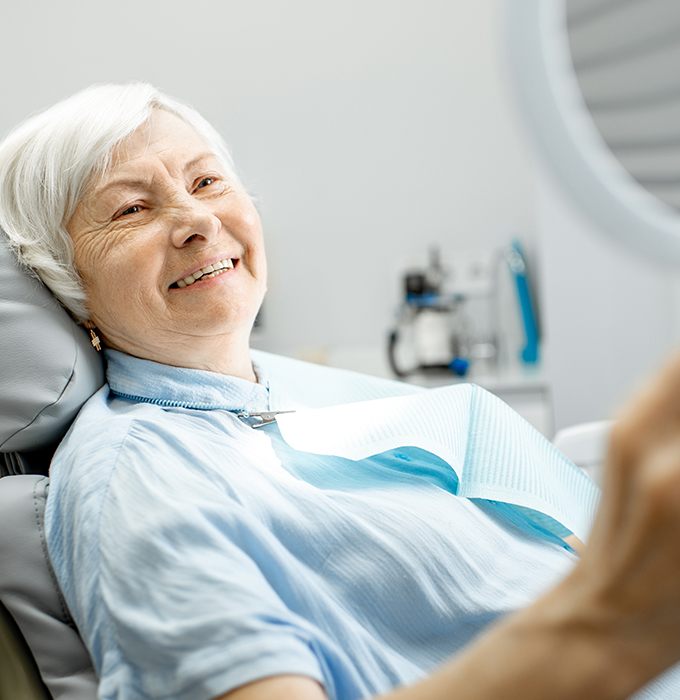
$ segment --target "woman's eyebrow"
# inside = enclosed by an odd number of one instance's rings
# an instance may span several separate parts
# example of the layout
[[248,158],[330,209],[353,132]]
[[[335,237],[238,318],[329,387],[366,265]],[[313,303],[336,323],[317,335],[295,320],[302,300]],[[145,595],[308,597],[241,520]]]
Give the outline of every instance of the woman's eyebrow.
[[210,151],[206,151],[193,158],[185,164],[183,170],[185,172],[191,169],[201,162],[205,160],[212,159],[216,159],[216,154]]
[[[111,180],[95,190],[98,196],[111,189],[120,188],[148,188],[149,184],[148,179],[123,176],[123,177]],[[200,154],[189,161],[182,167],[185,173],[190,170],[203,161],[210,159],[215,159],[216,155],[212,152],[208,151]]]
[[96,196],[100,196],[106,192],[113,189],[124,189],[126,188],[131,189],[135,188],[140,189],[145,189],[149,187],[149,179],[122,177],[110,181],[98,188],[95,192]]

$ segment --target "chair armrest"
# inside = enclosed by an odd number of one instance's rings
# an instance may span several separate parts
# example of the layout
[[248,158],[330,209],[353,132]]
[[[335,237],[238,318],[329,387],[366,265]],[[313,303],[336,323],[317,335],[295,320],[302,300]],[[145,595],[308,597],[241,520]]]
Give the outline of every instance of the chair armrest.
[[0,698],[21,698],[27,700],[47,700],[51,697],[48,693],[43,684],[31,653],[16,625],[4,606],[0,602],[0,663],[2,670],[0,677]]
[[601,483],[601,471],[613,422],[612,420],[597,421],[578,424],[558,431],[553,441],[555,446],[572,461],[587,472],[597,483]]

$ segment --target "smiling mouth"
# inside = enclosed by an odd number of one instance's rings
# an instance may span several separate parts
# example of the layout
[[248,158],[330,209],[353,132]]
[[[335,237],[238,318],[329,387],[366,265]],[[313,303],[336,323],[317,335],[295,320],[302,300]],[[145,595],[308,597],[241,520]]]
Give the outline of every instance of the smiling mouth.
[[239,262],[239,258],[225,258],[205,267],[198,269],[186,277],[178,280],[169,286],[170,289],[184,288],[192,285],[199,280],[211,278],[217,276],[235,268]]

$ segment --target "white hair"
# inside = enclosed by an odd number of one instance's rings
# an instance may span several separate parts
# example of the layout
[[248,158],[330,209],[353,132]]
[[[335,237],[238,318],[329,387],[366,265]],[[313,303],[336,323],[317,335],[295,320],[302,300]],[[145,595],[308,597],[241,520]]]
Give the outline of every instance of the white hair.
[[164,109],[180,117],[199,134],[228,169],[234,171],[233,163],[226,145],[220,135],[196,110],[165,95],[149,84],[132,83],[123,85],[107,84],[92,86],[31,117],[14,129],[0,145],[0,224],[20,262],[35,273],[78,321],[88,320],[87,301],[81,280],[75,268],[72,242],[65,228],[91,178],[104,174],[109,165],[113,148],[148,120],[153,109]]

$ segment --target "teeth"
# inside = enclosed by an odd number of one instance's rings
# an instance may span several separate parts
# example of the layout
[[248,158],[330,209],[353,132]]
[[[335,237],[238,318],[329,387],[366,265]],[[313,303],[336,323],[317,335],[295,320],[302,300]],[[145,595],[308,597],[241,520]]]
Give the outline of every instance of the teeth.
[[190,275],[176,282],[177,287],[182,288],[192,285],[196,281],[203,278],[213,277],[225,270],[234,268],[234,265],[231,259],[227,258],[214,263],[194,272]]

